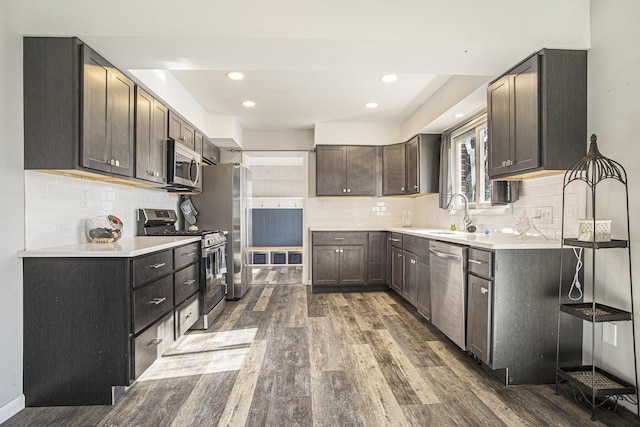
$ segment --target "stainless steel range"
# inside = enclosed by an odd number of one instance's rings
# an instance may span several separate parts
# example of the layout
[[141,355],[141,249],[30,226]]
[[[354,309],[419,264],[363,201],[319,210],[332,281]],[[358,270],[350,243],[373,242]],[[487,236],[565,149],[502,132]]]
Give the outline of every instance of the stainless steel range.
[[227,270],[226,263],[227,231],[191,230],[180,230],[176,228],[177,218],[176,211],[169,209],[139,209],[137,221],[139,236],[164,236],[168,235],[185,236],[201,236],[200,281],[200,310],[202,314],[192,329],[207,329],[224,308],[227,291],[227,282],[226,278]]

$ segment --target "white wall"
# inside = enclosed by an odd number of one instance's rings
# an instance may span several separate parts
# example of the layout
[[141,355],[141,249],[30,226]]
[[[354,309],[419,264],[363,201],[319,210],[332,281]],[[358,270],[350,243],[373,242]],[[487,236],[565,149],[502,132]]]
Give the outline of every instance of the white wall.
[[124,221],[123,237],[136,236],[136,212],[138,208],[178,209],[179,196],[165,191],[132,187],[25,170],[25,241],[26,249],[32,249],[88,242],[85,232],[85,222],[90,218],[112,214]]
[[[600,151],[606,156],[618,161],[624,166],[628,174],[630,201],[631,235],[631,248],[636,248],[633,256],[632,267],[636,276],[640,270],[640,255],[637,250],[640,237],[640,159],[638,155],[636,122],[640,116],[640,53],[637,42],[640,38],[640,28],[637,21],[640,16],[640,3],[636,0],[591,0],[591,47],[588,58],[589,93],[588,102],[588,132],[597,134]],[[607,303],[624,308],[629,308],[628,268],[624,251],[598,252],[596,270],[597,295]],[[618,347],[603,344],[603,366],[626,379],[633,379],[633,363],[630,325],[619,321],[618,332]],[[624,209],[624,192],[621,186],[607,185],[598,195],[597,217],[613,219],[613,237],[622,237],[626,232],[626,213]],[[640,307],[640,296],[636,291],[635,306]],[[640,314],[636,311],[635,323],[640,325]],[[586,263],[585,272],[590,273],[590,263]],[[588,342],[584,351],[591,352]]]
[[5,0],[0,3],[0,89],[0,167],[0,193],[3,197],[3,215],[5,219],[0,246],[0,271],[2,275],[0,282],[0,340],[3,349],[0,353],[0,423],[25,407],[22,393],[22,358],[23,354],[22,333],[23,326],[22,315],[22,265],[16,253],[24,248],[24,207],[22,106],[22,43],[18,30],[18,15],[20,4],[19,0]]

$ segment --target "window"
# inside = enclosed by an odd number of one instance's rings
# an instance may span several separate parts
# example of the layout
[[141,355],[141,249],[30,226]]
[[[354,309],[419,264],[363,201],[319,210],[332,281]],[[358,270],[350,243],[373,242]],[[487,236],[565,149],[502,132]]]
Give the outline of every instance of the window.
[[[453,193],[464,193],[468,199],[470,208],[486,208],[491,207],[491,189],[488,174],[488,149],[487,144],[488,132],[485,114],[479,118],[464,125],[452,133],[452,145],[454,157],[452,162],[453,172]],[[457,200],[456,207],[461,206],[461,202]]]

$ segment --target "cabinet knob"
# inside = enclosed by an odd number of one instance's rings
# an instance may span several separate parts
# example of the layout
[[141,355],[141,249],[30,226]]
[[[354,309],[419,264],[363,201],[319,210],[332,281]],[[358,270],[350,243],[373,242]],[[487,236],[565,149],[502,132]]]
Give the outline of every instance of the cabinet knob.
[[351,190],[352,189],[347,189],[347,193],[348,191],[350,194]]
[[418,262],[414,259],[411,259],[411,264],[415,264]]
[[338,253],[339,253],[339,249],[336,249],[335,252]]
[[418,190],[416,189],[418,189],[418,185],[414,185],[414,189]]
[[343,251],[344,250],[340,249],[340,253],[343,253]]
[[405,187],[401,187],[401,191],[405,191]]
[[346,189],[342,189],[342,192],[345,193],[346,193]]
[[481,294],[486,294],[488,291],[488,289],[484,287],[482,287],[480,288]]

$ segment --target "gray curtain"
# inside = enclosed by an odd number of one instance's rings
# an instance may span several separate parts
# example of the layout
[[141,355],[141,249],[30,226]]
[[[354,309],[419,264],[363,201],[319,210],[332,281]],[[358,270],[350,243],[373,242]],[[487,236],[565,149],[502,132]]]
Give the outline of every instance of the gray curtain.
[[453,171],[452,160],[453,162],[451,132],[442,134],[441,144],[440,161],[439,190],[439,207],[445,209],[453,193],[453,179],[452,175]]

